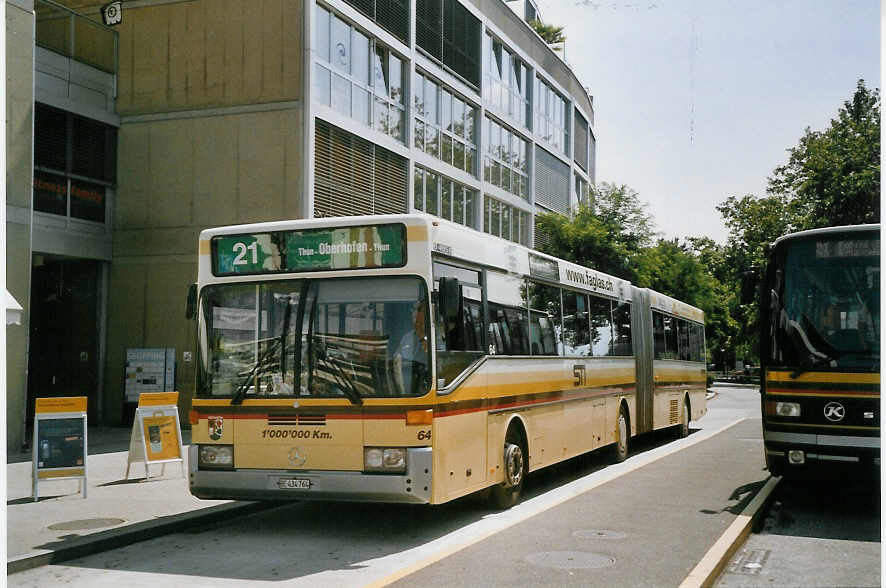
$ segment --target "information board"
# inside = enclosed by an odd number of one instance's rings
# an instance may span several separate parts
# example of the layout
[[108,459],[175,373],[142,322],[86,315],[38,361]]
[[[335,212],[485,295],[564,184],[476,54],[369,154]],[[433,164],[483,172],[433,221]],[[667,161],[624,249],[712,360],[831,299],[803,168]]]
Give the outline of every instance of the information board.
[[139,404],[136,411],[132,432],[126,474],[127,480],[133,462],[144,462],[145,478],[149,477],[149,464],[163,464],[165,473],[165,463],[178,462],[182,464],[182,472],[184,476],[184,466],[181,433],[177,403],[178,399],[178,392],[167,392],[163,393],[142,393],[139,397]]
[[33,464],[33,501],[39,500],[39,482],[49,480],[76,479],[80,480],[81,493],[86,497],[87,417],[86,413],[87,397],[64,397],[60,398],[36,398],[34,425]]
[[134,403],[138,402],[140,394],[145,393],[162,392],[172,390],[175,386],[175,348],[136,348],[127,350],[125,369],[125,398],[127,403]]

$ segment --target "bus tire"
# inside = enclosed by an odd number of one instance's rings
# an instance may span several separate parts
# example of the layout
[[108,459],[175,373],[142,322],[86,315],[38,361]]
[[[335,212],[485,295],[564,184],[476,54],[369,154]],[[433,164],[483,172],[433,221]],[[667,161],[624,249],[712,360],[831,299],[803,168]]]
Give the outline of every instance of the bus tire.
[[616,423],[616,442],[614,450],[614,458],[617,463],[621,463],[628,457],[629,451],[629,423],[624,405],[620,407]]
[[677,438],[686,438],[689,434],[690,412],[690,406],[688,397],[684,397],[683,407],[681,413],[681,419],[680,423],[677,427],[676,434],[677,432]]
[[490,500],[493,507],[502,510],[507,509],[515,505],[519,500],[528,466],[526,458],[525,443],[516,427],[510,427],[506,436],[503,448],[504,481],[491,489]]

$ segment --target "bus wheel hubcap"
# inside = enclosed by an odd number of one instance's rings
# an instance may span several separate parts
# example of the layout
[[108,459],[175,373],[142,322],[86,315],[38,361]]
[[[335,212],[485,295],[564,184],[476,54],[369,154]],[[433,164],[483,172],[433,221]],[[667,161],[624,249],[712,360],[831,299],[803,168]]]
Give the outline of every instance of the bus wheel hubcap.
[[517,486],[521,483],[523,475],[523,457],[521,448],[517,445],[509,443],[505,444],[505,468],[506,484],[512,487]]

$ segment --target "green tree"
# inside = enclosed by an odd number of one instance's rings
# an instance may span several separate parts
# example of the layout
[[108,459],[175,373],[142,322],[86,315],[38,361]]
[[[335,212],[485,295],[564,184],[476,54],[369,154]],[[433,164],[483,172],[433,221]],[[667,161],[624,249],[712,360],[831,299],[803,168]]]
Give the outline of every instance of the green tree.
[[788,199],[793,226],[799,230],[819,227],[852,224],[875,223],[880,221],[880,96],[878,88],[870,91],[860,79],[852,99],[845,102],[825,131],[812,131],[807,127],[797,146],[788,150],[789,159],[787,164],[777,167],[769,179],[768,193]]
[[[529,22],[529,24],[548,45],[564,42],[566,38],[563,32],[564,27],[547,24],[542,23],[540,20],[536,19]],[[559,51],[559,48],[554,49]]]
[[733,294],[714,274],[716,267],[710,262],[723,257],[722,248],[709,238],[694,238],[682,243],[677,240],[660,240],[653,246],[644,249],[637,258],[638,276],[637,284],[663,293],[700,308],[705,312],[705,329],[708,349],[732,348],[739,327],[730,313]]
[[643,247],[650,246],[655,232],[653,219],[646,210],[646,204],[640,201],[638,194],[627,186],[603,183],[592,188],[589,204],[580,204],[571,217],[556,213],[541,214],[536,217],[537,232],[545,236],[546,245],[539,245],[539,249],[549,254],[636,282],[636,270],[633,262]]

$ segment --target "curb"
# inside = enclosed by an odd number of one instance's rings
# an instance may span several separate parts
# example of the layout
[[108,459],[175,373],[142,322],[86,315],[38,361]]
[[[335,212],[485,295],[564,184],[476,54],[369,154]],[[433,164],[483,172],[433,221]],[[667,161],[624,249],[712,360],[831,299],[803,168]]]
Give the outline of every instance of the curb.
[[166,516],[92,534],[74,540],[56,550],[44,551],[16,556],[7,561],[7,575],[46,565],[58,563],[114,549],[193,527],[250,514],[278,506],[276,502],[235,502],[179,514]]
[[765,512],[764,508],[782,477],[770,477],[764,486],[714,544],[681,584],[679,588],[696,588],[712,586],[734,553],[747,537],[755,521]]

